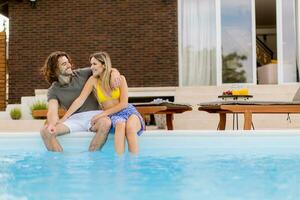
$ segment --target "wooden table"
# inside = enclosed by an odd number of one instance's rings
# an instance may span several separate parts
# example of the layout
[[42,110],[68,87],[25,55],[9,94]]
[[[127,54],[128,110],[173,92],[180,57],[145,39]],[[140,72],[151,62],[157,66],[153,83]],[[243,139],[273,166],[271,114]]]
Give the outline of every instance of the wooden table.
[[256,102],[251,102],[214,102],[210,103],[200,104],[199,111],[205,111],[211,113],[219,113],[219,119],[218,130],[225,130],[226,122],[226,113],[242,113],[244,116],[244,130],[250,130],[252,122],[252,114],[269,114],[300,113],[300,102],[260,102],[262,101]]
[[154,103],[143,103],[133,104],[141,114],[143,117],[148,114],[166,114],[167,129],[170,130],[174,130],[173,123],[174,114],[182,113],[187,111],[191,111],[192,109],[192,107],[188,105],[178,104],[171,103],[167,102],[169,103],[152,104]]

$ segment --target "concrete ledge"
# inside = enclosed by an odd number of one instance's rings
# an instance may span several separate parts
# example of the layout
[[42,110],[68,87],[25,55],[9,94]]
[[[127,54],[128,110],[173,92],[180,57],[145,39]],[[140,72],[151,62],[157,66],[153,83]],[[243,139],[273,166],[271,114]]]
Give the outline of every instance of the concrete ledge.
[[1,120],[0,123],[0,131],[3,132],[39,132],[40,129],[43,125],[45,121],[46,120]]
[[[300,129],[295,130],[287,129],[282,130],[226,130],[222,131],[210,130],[174,130],[170,131],[166,130],[150,130],[144,131],[141,137],[179,137],[187,137],[192,136],[199,137],[203,136],[204,137],[243,137],[247,138],[256,137],[267,137],[271,136],[274,137],[278,136],[295,137],[300,137]],[[40,137],[39,131],[28,132],[18,131],[14,132],[10,132],[0,131],[0,135],[4,137],[4,136],[21,137],[27,137],[36,136]],[[67,134],[59,137],[75,138],[80,137],[78,138],[90,137],[92,136],[91,132],[76,132],[71,134]]]

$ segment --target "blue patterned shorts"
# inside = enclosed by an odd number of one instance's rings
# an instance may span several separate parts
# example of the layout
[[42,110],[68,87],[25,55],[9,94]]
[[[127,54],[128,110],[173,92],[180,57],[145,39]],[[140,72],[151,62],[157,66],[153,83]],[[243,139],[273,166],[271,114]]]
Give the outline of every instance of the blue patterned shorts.
[[138,132],[137,134],[140,136],[145,128],[145,124],[143,119],[139,112],[136,109],[132,104],[128,104],[128,107],[116,113],[109,115],[110,118],[112,123],[113,128],[115,128],[117,122],[126,122],[131,115],[134,114],[139,118],[141,124],[141,128]]

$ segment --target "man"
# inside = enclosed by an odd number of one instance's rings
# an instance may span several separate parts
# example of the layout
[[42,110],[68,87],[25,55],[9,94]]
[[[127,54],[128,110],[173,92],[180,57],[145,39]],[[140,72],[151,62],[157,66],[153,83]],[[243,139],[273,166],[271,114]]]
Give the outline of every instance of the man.
[[[47,81],[51,86],[48,90],[48,107],[47,120],[46,124],[42,127],[40,132],[46,148],[50,151],[55,151],[60,152],[64,150],[57,139],[58,136],[74,132],[91,130],[96,132],[89,146],[89,151],[95,151],[102,148],[107,138],[109,130],[111,126],[111,122],[108,117],[102,118],[93,124],[91,122],[92,117],[102,112],[99,108],[99,104],[93,94],[91,94],[80,108],[69,118],[64,123],[59,123],[58,111],[60,106],[67,110],[75,99],[79,96],[87,80],[92,74],[91,70],[88,68],[73,70],[70,56],[64,52],[57,51],[50,54],[46,60],[42,69],[42,73]],[[112,87],[118,87],[120,83],[120,74],[115,68],[111,74],[113,80],[111,84]]]

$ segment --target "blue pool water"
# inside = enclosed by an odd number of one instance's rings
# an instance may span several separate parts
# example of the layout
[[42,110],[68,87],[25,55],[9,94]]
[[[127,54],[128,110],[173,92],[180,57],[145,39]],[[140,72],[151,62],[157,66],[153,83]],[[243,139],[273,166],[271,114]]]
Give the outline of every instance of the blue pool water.
[[235,134],[191,134],[185,133],[169,134],[163,133],[161,134],[151,134],[140,137],[140,144],[141,150],[139,155],[133,156],[127,153],[121,157],[114,154],[113,145],[113,138],[110,138],[102,151],[91,153],[86,151],[91,137],[83,135],[59,138],[65,149],[65,153],[57,153],[47,152],[44,148],[41,140],[37,135],[21,136],[14,136],[0,135],[0,200],[20,199],[24,200],[59,199],[143,199],[149,200],[158,199],[170,200],[185,199],[212,199],[216,200],[261,199],[299,199],[300,193],[299,189],[300,181],[300,134]]

